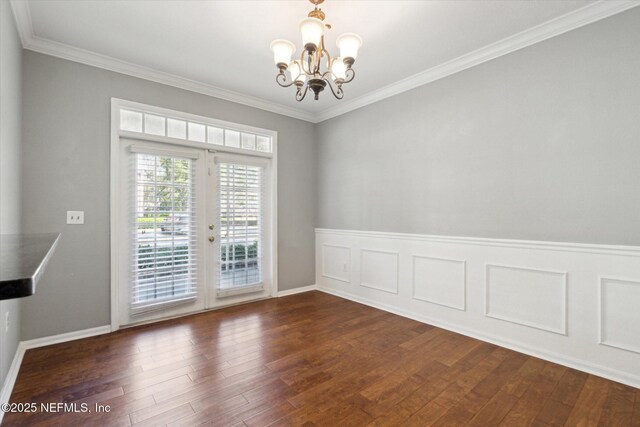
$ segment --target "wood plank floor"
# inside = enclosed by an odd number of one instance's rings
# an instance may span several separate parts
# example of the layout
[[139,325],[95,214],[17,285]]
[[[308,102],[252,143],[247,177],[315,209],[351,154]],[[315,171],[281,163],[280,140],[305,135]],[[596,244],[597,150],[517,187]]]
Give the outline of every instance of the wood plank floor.
[[[25,357],[10,402],[75,404],[80,411],[84,402],[92,412],[68,412],[6,413],[2,426],[130,426],[266,426],[316,425],[331,426],[426,426],[430,425],[469,426],[640,426],[640,390],[322,293],[308,293],[253,303],[28,351]],[[109,413],[95,413],[95,403],[110,407]]]

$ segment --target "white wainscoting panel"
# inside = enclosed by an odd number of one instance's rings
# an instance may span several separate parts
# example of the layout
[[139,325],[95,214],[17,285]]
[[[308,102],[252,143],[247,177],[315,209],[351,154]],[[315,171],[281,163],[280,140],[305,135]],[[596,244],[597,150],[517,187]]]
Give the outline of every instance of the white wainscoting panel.
[[486,316],[561,334],[566,334],[566,307],[567,273],[531,268],[486,264],[486,299],[485,312]]
[[413,255],[412,259],[413,263],[413,298],[416,299],[464,311],[466,310],[466,261],[432,257],[419,255]]
[[640,353],[640,280],[630,280],[602,277],[600,282],[601,332],[600,340],[602,344],[633,352]]
[[395,252],[369,249],[360,249],[360,285],[365,287],[396,294],[398,293],[398,285],[399,253]]
[[316,229],[316,281],[319,290],[558,363],[640,388],[640,258],[640,247],[442,236],[348,230]]
[[323,244],[322,247],[322,276],[332,279],[350,283],[351,255],[351,251],[350,247],[337,245]]

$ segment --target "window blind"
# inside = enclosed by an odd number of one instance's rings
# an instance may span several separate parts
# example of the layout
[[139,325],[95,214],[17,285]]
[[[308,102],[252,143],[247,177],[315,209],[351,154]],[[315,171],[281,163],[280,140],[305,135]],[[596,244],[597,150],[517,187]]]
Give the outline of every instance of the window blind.
[[170,155],[136,152],[132,154],[133,162],[131,181],[132,209],[130,230],[132,234],[131,261],[131,314],[164,307],[169,304],[195,299],[198,287],[198,266],[195,176],[195,160]]
[[257,291],[264,289],[262,281],[263,273],[264,212],[265,172],[264,167],[219,162],[216,166],[218,182],[217,201],[218,218],[220,218],[220,252],[217,286],[218,296],[231,295],[244,292]]

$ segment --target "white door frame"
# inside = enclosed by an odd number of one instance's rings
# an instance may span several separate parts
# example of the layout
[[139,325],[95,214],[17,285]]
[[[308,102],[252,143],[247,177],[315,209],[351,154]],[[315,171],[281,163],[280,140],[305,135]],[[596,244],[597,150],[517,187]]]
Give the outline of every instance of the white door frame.
[[[122,139],[136,139],[149,142],[158,142],[185,147],[199,148],[206,152],[213,150],[222,153],[237,154],[261,157],[270,159],[270,194],[269,201],[270,221],[268,225],[270,237],[267,247],[270,253],[269,268],[271,275],[271,288],[268,295],[275,298],[278,293],[278,267],[277,180],[277,132],[270,130],[229,122],[115,98],[111,98],[110,176],[110,244],[111,266],[110,270],[111,302],[111,330],[116,332],[121,326],[119,319],[120,308],[119,295],[121,259],[122,255],[120,248],[129,243],[122,242],[120,230],[128,225],[120,220],[121,205],[119,188],[122,176],[127,170],[126,165],[120,165],[120,147]],[[167,117],[190,121],[235,131],[254,133],[271,137],[271,153],[235,148],[142,133],[120,130],[120,111],[124,109],[155,114]],[[221,308],[221,304],[211,308]],[[207,276],[214,273],[207,271]],[[204,262],[202,268],[207,268]]]

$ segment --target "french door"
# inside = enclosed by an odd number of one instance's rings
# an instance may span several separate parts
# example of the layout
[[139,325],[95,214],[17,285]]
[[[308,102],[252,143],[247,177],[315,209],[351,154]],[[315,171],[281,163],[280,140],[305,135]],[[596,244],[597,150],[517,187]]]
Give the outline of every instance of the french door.
[[121,247],[118,299],[119,325],[127,325],[181,315],[268,296],[271,288],[270,251],[269,160],[243,155],[219,154],[210,150],[135,140],[121,140],[120,166],[127,166],[128,172],[121,174],[119,219],[124,226],[119,226]]
[[212,307],[241,302],[248,299],[268,297],[271,286],[271,256],[268,243],[271,239],[269,225],[271,221],[269,205],[270,196],[269,175],[269,160],[247,156],[217,153],[209,153],[208,173],[209,177],[208,196],[208,210],[215,221],[207,225],[209,246],[208,263],[207,269],[211,274],[213,286],[209,291],[208,306]]

